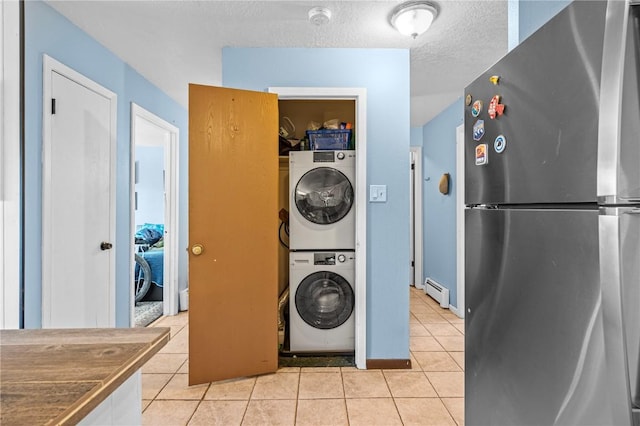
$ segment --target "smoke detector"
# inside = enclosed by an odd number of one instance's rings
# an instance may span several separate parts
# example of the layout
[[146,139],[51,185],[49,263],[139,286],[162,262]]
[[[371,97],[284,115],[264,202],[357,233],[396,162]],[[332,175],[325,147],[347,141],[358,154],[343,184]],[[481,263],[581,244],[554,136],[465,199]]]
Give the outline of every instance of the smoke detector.
[[308,13],[309,21],[315,25],[320,26],[325,24],[329,22],[331,18],[331,12],[328,8],[324,7],[315,7],[310,9]]

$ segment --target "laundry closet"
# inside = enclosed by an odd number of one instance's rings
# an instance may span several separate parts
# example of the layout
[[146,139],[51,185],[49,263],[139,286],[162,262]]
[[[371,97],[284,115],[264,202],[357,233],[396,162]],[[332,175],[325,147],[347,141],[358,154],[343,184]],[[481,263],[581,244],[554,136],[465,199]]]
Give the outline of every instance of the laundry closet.
[[[189,88],[189,275],[190,301],[189,342],[190,363],[189,384],[195,384],[276,371],[281,353],[318,354],[355,353],[355,278],[356,150],[359,140],[347,139],[336,151],[326,133],[355,133],[359,94],[352,98],[280,99],[272,93],[191,84]],[[351,129],[319,129],[309,148],[326,148],[297,150],[297,140],[303,139],[310,121],[320,126],[329,120],[350,125]],[[283,117],[288,117],[292,150],[281,156],[278,137]],[[287,342],[279,343],[279,312],[285,317],[293,332]],[[283,242],[296,248],[291,252],[278,241],[279,228],[288,215],[290,236],[282,235]],[[279,295],[291,284],[290,309],[279,309]],[[320,244],[306,246],[310,240]]]
[[282,354],[311,354],[352,353],[354,349],[355,261],[355,149],[356,108],[354,100],[287,100],[278,100],[280,131],[278,191],[280,218],[280,243],[278,255],[278,286],[280,298],[280,338]]

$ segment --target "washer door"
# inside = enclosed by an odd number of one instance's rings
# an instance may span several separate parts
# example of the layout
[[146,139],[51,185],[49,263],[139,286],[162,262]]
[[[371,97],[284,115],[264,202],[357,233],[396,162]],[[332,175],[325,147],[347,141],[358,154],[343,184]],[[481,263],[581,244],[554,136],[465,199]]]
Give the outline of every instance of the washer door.
[[295,296],[295,305],[299,315],[308,325],[318,329],[333,329],[345,323],[350,317],[354,307],[354,293],[349,283],[341,276],[335,273],[321,270],[306,277],[297,288]]
[[325,167],[320,167],[311,170],[303,175],[296,185],[294,198],[297,209],[305,219],[313,223],[324,225],[332,224],[337,222],[347,215],[352,206],[354,197],[353,188],[347,177],[341,172],[333,168]]

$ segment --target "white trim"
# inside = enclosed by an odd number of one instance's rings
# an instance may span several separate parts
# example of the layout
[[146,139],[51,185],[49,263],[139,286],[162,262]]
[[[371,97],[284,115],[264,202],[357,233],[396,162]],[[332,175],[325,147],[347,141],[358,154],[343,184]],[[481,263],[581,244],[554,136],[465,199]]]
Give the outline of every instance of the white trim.
[[52,205],[51,198],[51,123],[52,73],[57,73],[109,99],[110,103],[110,155],[111,169],[110,192],[110,241],[114,242],[110,259],[109,302],[109,325],[114,328],[116,324],[115,314],[116,310],[116,256],[117,252],[116,235],[116,164],[117,130],[116,120],[117,116],[117,96],[118,95],[44,53],[43,58],[43,113],[42,136],[42,293],[42,328],[46,328],[51,322],[51,313],[50,309],[51,297],[50,289],[51,261],[48,255],[52,249],[52,239],[49,232],[51,225],[50,221]]
[[0,249],[1,255],[0,266],[0,329],[16,329],[20,327],[20,262],[21,252],[20,231],[21,227],[20,160],[20,19],[19,2],[4,0],[0,3],[0,48],[1,52],[0,81],[0,169]]
[[454,312],[459,318],[464,318],[465,296],[465,204],[464,200],[465,184],[464,140],[464,125],[459,125],[456,129],[456,226],[456,254],[457,296],[456,307],[450,306],[450,310]]
[[423,268],[423,201],[422,192],[423,188],[422,183],[423,179],[422,166],[423,159],[422,154],[422,147],[416,146],[412,146],[410,149],[414,156],[413,162],[414,166],[414,183],[413,181],[415,195],[414,204],[414,222],[415,226],[414,231],[415,257],[414,261],[415,287],[419,289],[424,289]]
[[[130,198],[130,241],[133,241],[135,233],[135,157],[136,137],[136,125],[137,119],[143,119],[170,133],[170,138],[168,143],[159,142],[157,146],[164,146],[165,183],[166,205],[164,213],[164,226],[165,234],[163,272],[163,315],[176,315],[178,311],[178,226],[179,210],[178,206],[179,194],[178,176],[179,158],[179,129],[173,125],[135,103],[131,103]],[[135,324],[134,310],[135,304],[134,289],[131,285],[130,301],[130,321],[132,328]],[[130,277],[133,277],[135,262],[133,249],[130,253]]]
[[356,367],[360,369],[366,369],[366,344],[367,326],[366,299],[367,281],[366,277],[367,255],[367,199],[366,182],[367,152],[366,136],[367,124],[366,119],[367,93],[365,88],[331,88],[309,87],[269,87],[268,92],[278,94],[280,99],[344,99],[355,100],[356,108],[356,184],[356,233],[355,237],[356,245],[355,251],[356,265],[355,291],[356,295],[355,312],[355,359]]

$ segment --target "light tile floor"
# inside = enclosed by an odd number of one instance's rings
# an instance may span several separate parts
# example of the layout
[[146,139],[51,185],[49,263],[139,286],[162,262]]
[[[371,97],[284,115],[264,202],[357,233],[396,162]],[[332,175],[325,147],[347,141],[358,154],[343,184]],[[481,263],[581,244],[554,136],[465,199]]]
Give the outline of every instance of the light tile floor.
[[188,386],[188,312],[171,317],[162,317],[150,326],[171,327],[171,341],[142,368],[143,425],[328,425],[464,425],[464,321],[440,306],[420,290],[410,288],[410,350],[412,370],[358,370],[354,368],[283,368],[272,374],[193,386]]

